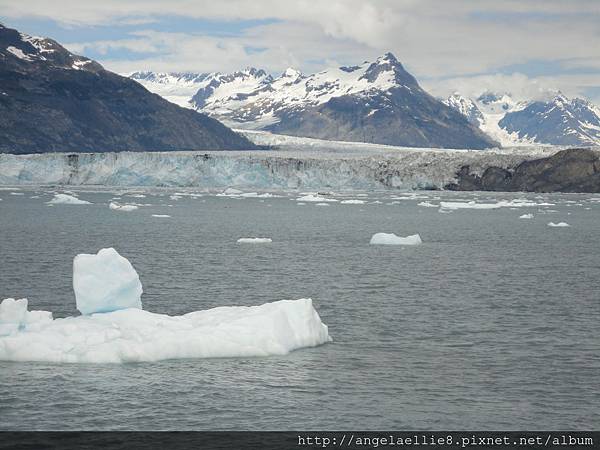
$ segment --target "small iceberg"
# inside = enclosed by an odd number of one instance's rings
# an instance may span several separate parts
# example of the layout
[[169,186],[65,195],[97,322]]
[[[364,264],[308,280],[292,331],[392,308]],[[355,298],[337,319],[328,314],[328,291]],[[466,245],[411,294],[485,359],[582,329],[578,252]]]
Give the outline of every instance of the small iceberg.
[[152,217],[159,218],[169,218],[172,216],[165,214],[152,214]]
[[392,233],[377,233],[372,236],[370,243],[372,245],[416,245],[423,244],[419,234],[412,235],[405,237],[398,236]]
[[55,194],[53,199],[47,202],[47,204],[54,205],[58,204],[69,205],[78,205],[91,204],[90,202],[82,200],[74,196],[66,194]]
[[80,316],[53,319],[51,311],[28,311],[28,299],[4,299],[0,304],[0,361],[32,361],[66,363],[109,363],[150,362],[171,359],[283,355],[300,348],[317,346],[332,340],[313,305],[311,299],[283,300],[256,306],[221,307],[174,316],[143,311],[140,297],[142,289],[137,273],[129,261],[112,249],[102,249],[96,254],[76,256],[74,262],[74,284],[77,306],[84,314]]
[[338,200],[320,195],[318,194],[308,194],[303,196],[296,199],[297,202],[338,202]]
[[530,213],[526,214],[524,214],[520,216],[519,215],[519,219],[533,219],[534,217],[534,215]]
[[440,206],[435,204],[434,204],[428,201],[424,201],[419,203],[416,205],[423,207],[436,208]]
[[339,203],[341,204],[363,204],[367,203],[363,200],[355,199],[347,199],[349,200],[344,200]]
[[254,244],[269,243],[273,242],[271,238],[264,238],[257,237],[253,238],[239,238],[236,243],[247,243]]
[[112,210],[122,211],[126,212],[136,210],[138,209],[138,206],[134,205],[127,204],[123,204],[123,205],[116,202],[110,202],[109,207]]
[[570,227],[570,225],[568,223],[564,222],[555,223],[553,222],[549,222],[547,225],[547,226],[552,227]]

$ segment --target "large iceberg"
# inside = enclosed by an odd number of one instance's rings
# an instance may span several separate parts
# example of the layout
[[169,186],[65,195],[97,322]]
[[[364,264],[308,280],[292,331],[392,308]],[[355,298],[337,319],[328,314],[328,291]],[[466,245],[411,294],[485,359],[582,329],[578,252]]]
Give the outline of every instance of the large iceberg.
[[141,295],[142,287],[138,274],[129,261],[123,257],[113,248],[101,249],[97,254],[80,254],[75,257],[73,263],[73,286],[75,293],[77,309],[83,314],[90,314],[100,312],[107,312],[130,308],[142,309]]
[[78,255],[74,261],[74,285],[78,309],[85,315],[52,320],[52,313],[44,311],[28,311],[27,299],[5,299],[0,304],[0,360],[13,361],[37,361],[71,363],[115,363],[153,361],[184,358],[239,357],[282,355],[299,348],[316,346],[331,341],[327,326],[323,324],[310,299],[283,300],[256,306],[221,307],[175,316],[153,313],[142,310],[140,298],[142,287],[136,272],[128,261],[112,249],[101,249],[96,255]]
[[323,324],[310,299],[284,300],[251,307],[222,307],[175,316],[157,314],[137,309],[128,309],[105,313],[51,320],[40,318],[30,324],[22,321],[12,327],[12,332],[0,337],[0,360],[21,361],[40,361],[70,363],[114,363],[154,361],[169,359],[221,357],[240,357],[282,355],[299,348],[316,346],[330,341],[327,326]]

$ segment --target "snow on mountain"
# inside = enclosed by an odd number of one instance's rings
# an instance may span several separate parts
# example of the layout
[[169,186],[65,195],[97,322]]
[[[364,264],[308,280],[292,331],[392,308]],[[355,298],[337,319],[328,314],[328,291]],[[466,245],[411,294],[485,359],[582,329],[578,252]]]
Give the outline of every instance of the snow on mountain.
[[[358,66],[331,68],[307,76],[289,67],[281,75],[274,77],[262,70],[251,68],[229,74],[216,73],[199,76],[197,84],[198,90],[190,99],[190,106],[237,128],[270,130],[277,133],[327,139],[422,147],[468,148],[486,148],[497,144],[453,110],[427,94],[391,53],[386,53],[373,62],[364,62]],[[169,87],[165,85],[190,87],[188,82],[182,83],[176,73],[151,77],[132,76],[150,90],[169,99],[169,89],[182,92],[181,88]]]
[[193,95],[203,86],[205,81],[209,74],[191,73],[165,73],[144,71],[146,72],[133,72],[126,75],[137,81],[150,91],[159,95],[169,101],[183,107],[192,108],[190,101]]
[[7,28],[0,24],[0,60],[9,67],[51,66],[52,67],[71,70],[84,70],[92,72],[97,72],[103,69],[101,65],[94,61],[82,56],[76,55],[68,51],[54,40],[46,38],[33,36]]
[[484,117],[482,113],[475,103],[470,99],[464,97],[457,92],[451,95],[445,100],[442,102],[458,111],[466,117],[472,123],[478,126],[484,122]]
[[536,142],[558,145],[568,145],[589,146],[600,145],[600,116],[599,109],[589,101],[578,98],[570,99],[560,93],[549,100],[530,102],[525,108],[507,113],[498,123],[500,127],[510,133],[517,133],[520,139],[530,139]]

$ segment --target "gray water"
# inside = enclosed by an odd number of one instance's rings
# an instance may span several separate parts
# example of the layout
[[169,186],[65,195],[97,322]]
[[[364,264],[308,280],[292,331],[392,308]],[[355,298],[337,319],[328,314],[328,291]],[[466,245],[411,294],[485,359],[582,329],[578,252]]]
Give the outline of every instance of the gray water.
[[[600,312],[600,206],[591,195],[530,195],[526,198],[556,204],[531,208],[457,211],[447,214],[416,205],[422,199],[393,201],[394,193],[370,193],[365,200],[383,203],[362,205],[298,206],[294,195],[264,200],[215,197],[169,199],[170,191],[150,190],[146,198],[122,197],[121,201],[151,204],[129,213],[113,211],[106,206],[115,193],[78,190],[79,197],[95,204],[87,206],[47,206],[49,190],[29,189],[21,197],[0,190],[0,297],[28,297],[31,309],[53,310],[55,318],[77,313],[71,283],[72,257],[113,245],[139,272],[144,288],[144,309],[172,315],[226,305],[254,305],[277,300],[311,297],[334,342],[276,357],[182,360],[116,365],[82,365],[0,362],[0,429],[72,430],[268,429],[596,429],[600,419],[600,339],[598,335]],[[424,242],[421,246],[369,246],[370,236],[377,232],[392,232],[404,236],[419,232]],[[429,192],[429,201],[474,198],[474,194]],[[271,245],[238,245],[237,237],[272,237]],[[481,195],[476,200],[520,198],[520,194]],[[567,221],[571,228],[548,228],[549,222]],[[536,218],[520,221],[518,215],[531,212]],[[150,214],[171,214],[169,219],[153,218]]]

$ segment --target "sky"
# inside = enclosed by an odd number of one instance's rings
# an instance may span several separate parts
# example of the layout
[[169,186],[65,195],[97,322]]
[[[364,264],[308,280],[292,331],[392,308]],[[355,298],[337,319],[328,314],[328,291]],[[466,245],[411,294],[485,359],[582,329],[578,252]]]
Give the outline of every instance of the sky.
[[54,38],[70,50],[97,60],[108,69],[121,73],[142,70],[177,72],[228,72],[253,66],[277,75],[290,66],[309,74],[333,66],[354,65],[391,51],[428,91],[437,96],[445,96],[455,91],[473,97],[486,90],[511,93],[519,99],[544,97],[550,91],[559,90],[569,96],[584,96],[600,105],[600,0],[239,0],[111,0],[93,1],[71,0],[0,0],[0,22],[29,34]]

